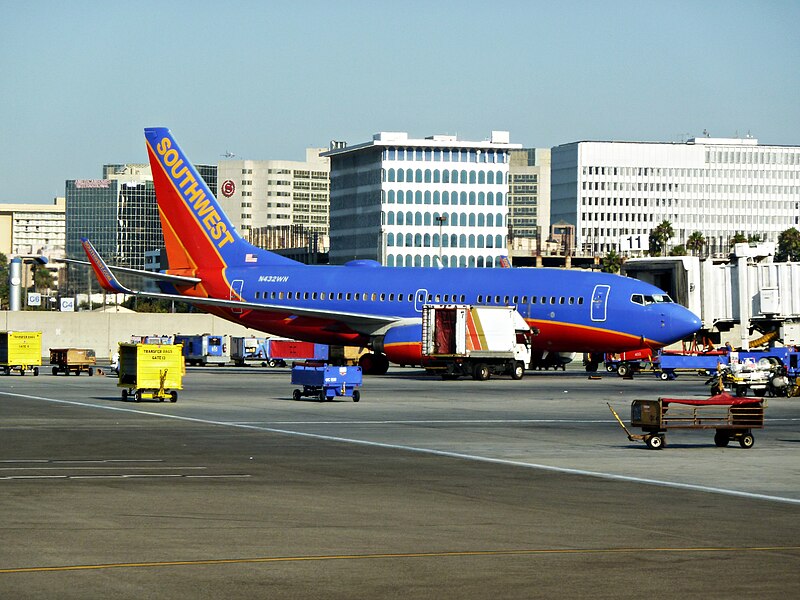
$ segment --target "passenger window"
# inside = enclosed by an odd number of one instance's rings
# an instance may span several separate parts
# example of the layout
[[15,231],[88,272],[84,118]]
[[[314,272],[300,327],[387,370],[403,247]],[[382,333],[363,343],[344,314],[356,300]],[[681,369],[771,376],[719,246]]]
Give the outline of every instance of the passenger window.
[[320,298],[321,300],[325,300],[326,298],[326,294],[325,292],[321,292],[320,294]]
[[375,301],[377,297],[376,293],[373,292],[371,295],[371,300],[374,301]]
[[288,299],[292,299],[293,297],[293,291],[292,293],[291,291],[287,293],[287,297]]
[[315,293],[312,293],[312,299],[316,300],[317,298],[317,292],[313,292]]
[[568,301],[569,305],[573,305],[574,303],[574,297],[569,297]]
[[555,297],[550,297],[550,303],[551,305],[555,304]]
[[284,292],[281,291],[280,293],[279,291],[278,298],[282,300],[284,296]]
[[565,298],[563,297],[559,297],[559,304],[563,305],[565,301]]
[[483,302],[482,295],[478,295],[477,298],[477,303],[479,304]]
[[509,304],[509,296],[505,296],[504,299],[504,304],[507,305]]
[[546,304],[547,302],[547,301],[546,297],[541,297],[541,304]]
[[581,305],[585,302],[584,301],[583,297],[578,297],[578,304]]
[[523,296],[522,299],[522,304],[527,304],[527,296]]
[[500,304],[500,296],[495,296],[495,304]]
[[385,301],[386,295],[385,293],[381,293],[380,297],[380,301],[382,302]]
[[346,293],[346,299],[347,301],[351,300],[351,293]]
[[514,296],[513,299],[513,304],[518,304],[518,296]]
[[461,303],[464,303],[465,301],[465,295],[461,295]]
[[537,297],[533,296],[531,298],[531,304],[536,304],[537,302]]

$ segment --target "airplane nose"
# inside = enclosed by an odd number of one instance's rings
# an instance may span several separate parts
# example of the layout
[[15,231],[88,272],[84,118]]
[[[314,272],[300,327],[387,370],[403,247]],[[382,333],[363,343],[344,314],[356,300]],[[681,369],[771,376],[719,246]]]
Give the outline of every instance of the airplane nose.
[[698,331],[701,327],[701,321],[699,317],[689,310],[679,305],[674,305],[671,317],[672,332],[677,340],[685,338]]

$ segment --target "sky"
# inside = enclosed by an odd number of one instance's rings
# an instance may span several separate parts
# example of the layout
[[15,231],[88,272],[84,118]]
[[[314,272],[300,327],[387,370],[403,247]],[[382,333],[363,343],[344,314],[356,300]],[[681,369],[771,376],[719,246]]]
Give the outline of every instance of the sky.
[[168,126],[193,163],[216,164],[227,151],[244,160],[304,160],[306,147],[327,147],[332,140],[363,143],[380,131],[404,131],[414,138],[446,133],[470,141],[486,140],[493,130],[508,130],[512,141],[527,147],[548,147],[580,140],[679,141],[708,132],[712,137],[755,136],[763,144],[800,145],[800,0],[661,1],[411,0],[173,1],[140,0],[136,2],[0,0],[0,203],[50,203],[64,194],[65,180],[101,178],[103,164],[147,162],[143,131],[147,126]]

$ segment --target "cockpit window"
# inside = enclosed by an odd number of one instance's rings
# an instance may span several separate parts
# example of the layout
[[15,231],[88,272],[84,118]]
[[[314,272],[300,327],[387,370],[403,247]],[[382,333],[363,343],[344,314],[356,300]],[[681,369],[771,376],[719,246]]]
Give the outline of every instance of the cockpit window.
[[666,294],[655,294],[651,295],[633,294],[631,297],[631,302],[642,305],[647,305],[657,303],[673,303],[673,300]]

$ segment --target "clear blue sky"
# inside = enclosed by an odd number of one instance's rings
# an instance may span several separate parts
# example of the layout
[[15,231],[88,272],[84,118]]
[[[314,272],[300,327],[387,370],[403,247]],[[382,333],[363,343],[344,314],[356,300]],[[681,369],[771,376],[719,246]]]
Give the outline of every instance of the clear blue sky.
[[415,137],[447,132],[468,140],[484,140],[492,130],[510,130],[512,142],[543,148],[582,139],[672,141],[707,130],[715,137],[753,134],[763,143],[800,145],[800,3],[796,0],[744,1],[500,1],[374,0],[135,2],[35,1],[1,0],[3,23],[0,39],[0,202],[48,202],[64,193],[65,179],[99,178],[104,163],[147,162],[142,129],[147,126],[169,126],[193,162],[215,164],[226,150],[242,158],[303,160],[305,147],[326,145],[335,138],[352,144],[368,141],[376,131],[407,131]]

